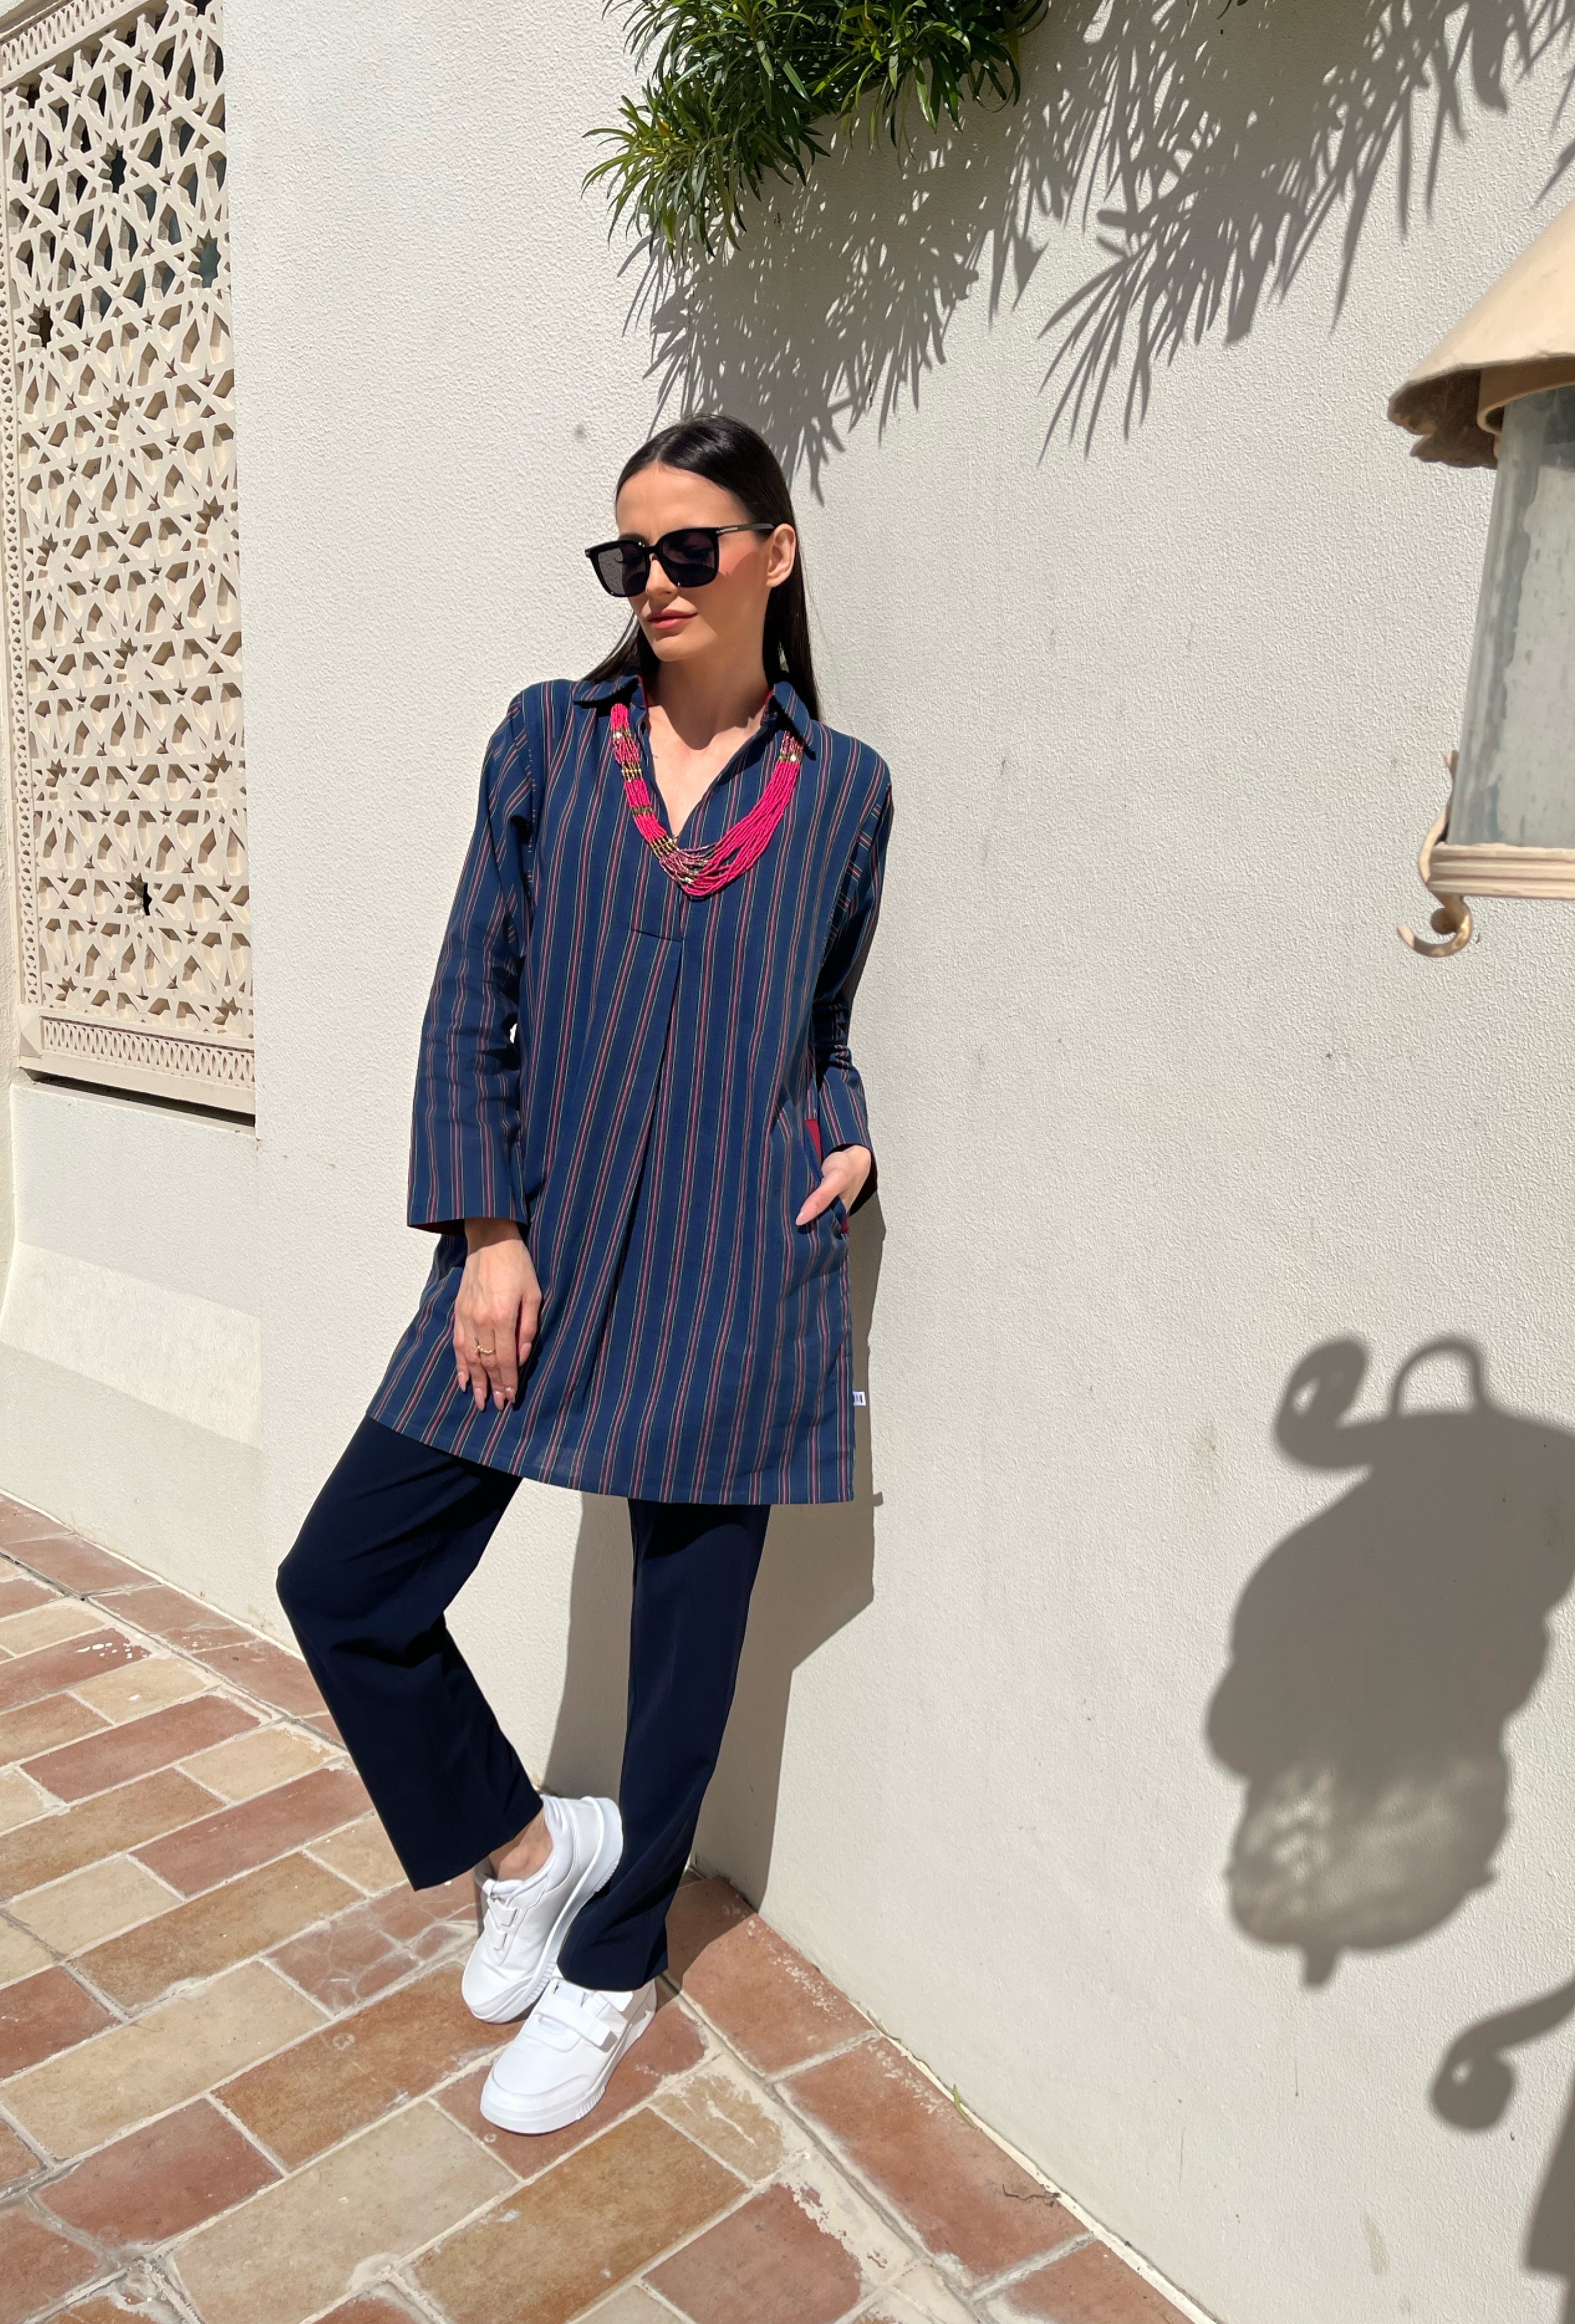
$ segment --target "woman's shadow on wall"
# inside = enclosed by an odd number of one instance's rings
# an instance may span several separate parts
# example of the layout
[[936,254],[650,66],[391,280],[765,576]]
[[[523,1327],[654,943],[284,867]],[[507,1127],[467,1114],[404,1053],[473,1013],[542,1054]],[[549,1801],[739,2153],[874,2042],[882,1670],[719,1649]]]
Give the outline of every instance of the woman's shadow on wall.
[[[794,1671],[874,1600],[875,1511],[869,1432],[860,1415],[853,1501],[774,1509],[769,1527],[726,1744],[706,1807],[697,1851],[704,1861],[724,1863],[732,1879],[755,1902],[764,1894],[770,1865]],[[563,1695],[546,1767],[547,1787],[563,1793],[616,1794],[625,1728],[631,1578],[628,1512],[622,1500],[587,1495],[576,1548]],[[885,1233],[877,1195],[849,1222],[849,1282],[856,1388],[867,1395],[869,1342]]]
[[[1206,1733],[1215,1753],[1247,1786],[1226,1877],[1234,1918],[1256,1942],[1298,1950],[1309,1985],[1326,1983],[1347,1950],[1378,1950],[1422,1939],[1488,1884],[1510,1817],[1506,1725],[1533,1695],[1548,1657],[1550,1616],[1575,1581],[1575,1435],[1545,1421],[1506,1410],[1489,1395],[1481,1352],[1468,1340],[1442,1339],[1415,1351],[1398,1370],[1381,1417],[1349,1418],[1368,1364],[1359,1342],[1338,1340],[1312,1351],[1292,1373],[1275,1421],[1276,1442],[1296,1463],[1356,1479],[1337,1499],[1280,1543],[1250,1580],[1236,1611],[1230,1665],[1209,1710]],[[1503,2117],[1515,2082],[1505,2052],[1552,2031],[1575,2013],[1575,1983],[1482,2021],[1450,2046],[1432,2087],[1434,2108],[1455,2127],[1483,2131]],[[1575,2108],[1537,2201],[1525,2255],[1532,2270],[1575,2279]],[[1470,1400],[1463,1406],[1408,1409],[1408,1389],[1427,1360],[1444,1355],[1464,1366]]]
[[[1047,444],[1058,428],[1088,444],[1108,407],[1129,427],[1144,413],[1162,372],[1191,343],[1216,333],[1230,343],[1246,337],[1265,304],[1288,297],[1325,237],[1339,238],[1338,315],[1376,196],[1397,207],[1403,229],[1431,204],[1436,181],[1473,106],[1506,112],[1517,84],[1575,28],[1575,0],[1161,0],[1143,10],[1092,0],[1062,0],[1024,42],[1022,103],[971,108],[960,130],[913,135],[899,156],[885,139],[838,138],[802,189],[776,189],[733,253],[678,271],[636,254],[635,317],[649,329],[661,407],[730,410],[763,424],[792,475],[802,465],[813,487],[850,428],[873,413],[882,424],[943,360],[954,313],[982,285],[990,318],[1024,300],[1052,232],[1072,228],[1090,248],[1086,277],[1042,318]],[[1549,153],[1548,191],[1575,155],[1575,143]],[[1505,223],[1512,246],[1530,237],[1531,219]]]

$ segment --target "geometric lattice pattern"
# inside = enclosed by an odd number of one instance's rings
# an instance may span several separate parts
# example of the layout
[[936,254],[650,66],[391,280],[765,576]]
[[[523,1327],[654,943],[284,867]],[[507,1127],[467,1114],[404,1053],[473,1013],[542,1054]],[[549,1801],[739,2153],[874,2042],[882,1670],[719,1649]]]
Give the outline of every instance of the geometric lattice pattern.
[[251,991],[223,66],[219,0],[154,0],[132,14],[71,0],[0,47],[0,122],[6,198],[4,524],[16,876],[27,1053],[53,1070],[251,1109]]

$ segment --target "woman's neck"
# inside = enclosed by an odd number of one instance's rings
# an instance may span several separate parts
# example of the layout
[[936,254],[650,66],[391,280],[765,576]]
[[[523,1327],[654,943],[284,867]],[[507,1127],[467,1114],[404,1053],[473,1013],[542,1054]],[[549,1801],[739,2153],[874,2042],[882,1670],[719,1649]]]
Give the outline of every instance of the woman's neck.
[[691,750],[702,750],[719,733],[751,724],[759,715],[770,690],[762,662],[757,661],[752,669],[740,672],[737,666],[719,670],[682,664],[662,665],[650,691],[650,699],[661,708],[672,729]]

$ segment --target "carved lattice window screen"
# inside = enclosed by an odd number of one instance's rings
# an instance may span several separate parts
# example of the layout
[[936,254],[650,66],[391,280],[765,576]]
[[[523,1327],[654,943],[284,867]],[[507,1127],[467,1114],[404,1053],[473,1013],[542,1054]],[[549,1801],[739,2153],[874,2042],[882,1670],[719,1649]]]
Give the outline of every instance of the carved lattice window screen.
[[253,1067],[222,37],[219,0],[157,0],[135,8],[68,0],[0,42],[6,321],[0,379],[10,752],[24,1062],[50,1072],[253,1111]]

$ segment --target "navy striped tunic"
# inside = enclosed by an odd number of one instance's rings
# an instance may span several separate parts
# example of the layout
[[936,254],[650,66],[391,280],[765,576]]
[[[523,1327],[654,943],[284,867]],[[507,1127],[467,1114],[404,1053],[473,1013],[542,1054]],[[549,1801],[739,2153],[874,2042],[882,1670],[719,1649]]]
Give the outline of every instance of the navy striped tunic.
[[[848,1047],[851,999],[876,925],[891,802],[888,770],[869,748],[812,720],[791,684],[777,684],[760,729],[717,778],[681,835],[687,845],[712,842],[758,800],[784,724],[806,752],[791,802],[763,857],[710,897],[685,897],[634,826],[610,742],[610,704],[625,696],[656,798],[643,689],[632,680],[533,686],[516,697],[486,750],[477,825],[445,936],[424,1023],[414,1106],[408,1218],[440,1237],[422,1299],[369,1409],[385,1425],[490,1466],[577,1489],[660,1500],[784,1502],[851,1499],[854,1435],[845,1211],[839,1201],[802,1229],[794,1215],[818,1182],[820,1152],[870,1141],[863,1090]],[[542,1286],[540,1331],[514,1404],[479,1412],[457,1381],[450,1332],[469,1216],[519,1221]]]

